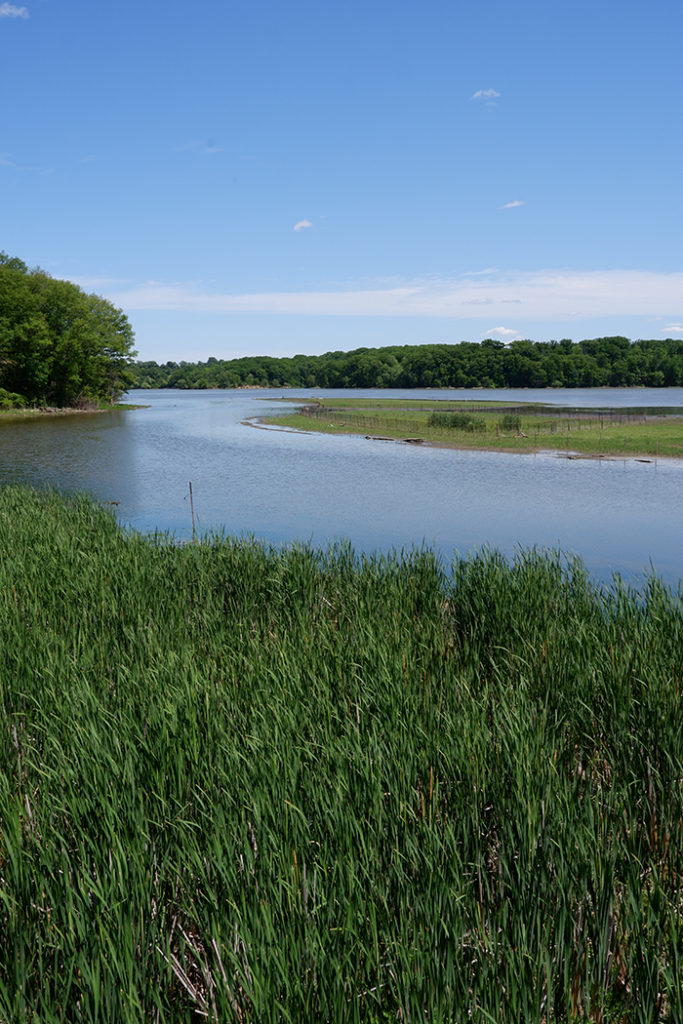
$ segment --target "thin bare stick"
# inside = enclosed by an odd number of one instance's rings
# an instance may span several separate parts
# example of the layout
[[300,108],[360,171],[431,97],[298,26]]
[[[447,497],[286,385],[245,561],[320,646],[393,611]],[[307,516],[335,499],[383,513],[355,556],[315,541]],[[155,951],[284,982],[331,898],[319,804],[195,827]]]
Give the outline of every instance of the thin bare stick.
[[195,519],[193,499],[192,483],[190,481],[189,486],[190,501],[191,507],[192,525],[192,529],[193,543],[196,539],[196,534]]

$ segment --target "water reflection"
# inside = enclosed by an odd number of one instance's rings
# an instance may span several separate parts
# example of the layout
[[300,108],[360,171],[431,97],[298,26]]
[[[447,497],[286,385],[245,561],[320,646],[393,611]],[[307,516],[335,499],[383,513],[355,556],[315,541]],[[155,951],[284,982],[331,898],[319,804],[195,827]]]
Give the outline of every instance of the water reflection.
[[[537,545],[580,555],[597,578],[609,579],[615,570],[632,580],[652,565],[672,584],[683,577],[680,518],[683,463],[666,459],[657,462],[568,460],[553,455],[514,455],[492,452],[463,452],[368,442],[360,437],[340,437],[254,429],[243,425],[244,418],[282,407],[281,397],[293,392],[134,392],[129,400],[148,403],[149,408],[111,414],[0,424],[0,481],[19,480],[90,492],[103,501],[117,502],[120,519],[141,531],[169,530],[182,539],[192,535],[188,490],[191,480],[200,527],[254,535],[275,542],[301,540],[322,543],[345,536],[360,550],[402,548],[425,542],[438,548],[446,558],[489,544],[511,555],[516,548]],[[505,403],[537,400],[576,406],[611,407],[683,406],[683,389],[624,391],[611,392],[504,392]],[[501,397],[501,393],[476,391],[473,398]],[[443,398],[471,397],[467,392],[447,391]]]

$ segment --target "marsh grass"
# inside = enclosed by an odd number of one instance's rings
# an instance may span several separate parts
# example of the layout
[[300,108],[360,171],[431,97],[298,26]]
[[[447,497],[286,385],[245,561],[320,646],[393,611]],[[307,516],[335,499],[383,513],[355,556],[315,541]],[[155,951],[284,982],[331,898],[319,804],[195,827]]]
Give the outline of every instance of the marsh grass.
[[523,452],[546,449],[574,452],[588,456],[612,455],[616,456],[683,457],[683,415],[677,410],[565,410],[531,404],[452,402],[432,400],[334,399],[305,406],[299,411],[282,416],[270,417],[267,422],[285,427],[331,433],[381,434],[401,439],[408,436],[419,437],[428,442],[459,448],[486,448]]
[[681,598],[652,578],[642,591],[596,589],[579,564],[532,550],[510,564],[492,551],[446,568],[427,550],[379,557],[356,556],[349,547],[272,549],[256,543],[210,536],[186,545],[124,532],[110,515],[88,500],[10,487],[0,493],[0,1020],[11,1022],[417,1022],[673,1022],[683,1020],[682,935],[683,620]]

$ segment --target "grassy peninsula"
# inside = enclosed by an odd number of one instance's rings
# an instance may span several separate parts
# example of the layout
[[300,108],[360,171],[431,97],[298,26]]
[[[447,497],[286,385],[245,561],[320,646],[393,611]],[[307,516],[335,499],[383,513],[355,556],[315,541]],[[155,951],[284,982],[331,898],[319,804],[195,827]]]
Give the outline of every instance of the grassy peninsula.
[[509,564],[493,552],[445,567],[427,550],[396,557],[356,557],[350,549],[273,548],[217,537],[186,545],[124,532],[109,513],[89,501],[9,486],[0,492],[0,1020],[54,1022],[399,1022],[672,1022],[682,1020],[683,764],[683,609],[681,598],[652,579],[641,592],[595,589],[580,566],[532,552]]
[[347,398],[321,399],[313,398],[295,411],[268,418],[265,422],[283,427],[329,433],[363,434],[371,438],[407,440],[467,449],[489,449],[524,452],[546,449],[586,456],[683,457],[683,409],[572,409],[532,403],[511,403],[504,401],[451,401],[420,399]]

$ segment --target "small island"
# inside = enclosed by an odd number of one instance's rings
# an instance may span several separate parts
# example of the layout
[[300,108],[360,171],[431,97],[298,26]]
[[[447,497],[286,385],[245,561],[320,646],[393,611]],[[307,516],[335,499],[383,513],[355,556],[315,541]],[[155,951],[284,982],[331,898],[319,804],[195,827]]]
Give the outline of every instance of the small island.
[[478,401],[423,399],[389,399],[346,397],[340,398],[311,399],[292,412],[262,419],[264,423],[285,428],[336,434],[360,434],[371,440],[392,440],[415,444],[421,443],[463,449],[496,450],[523,453],[552,449],[570,458],[585,457],[683,457],[683,410],[676,408],[575,408],[533,403],[510,402],[505,399]]

